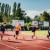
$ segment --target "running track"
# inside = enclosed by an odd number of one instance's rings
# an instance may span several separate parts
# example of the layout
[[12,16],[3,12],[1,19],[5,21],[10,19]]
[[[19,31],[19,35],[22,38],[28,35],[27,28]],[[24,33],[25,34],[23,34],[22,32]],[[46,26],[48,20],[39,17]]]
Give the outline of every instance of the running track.
[[[46,39],[45,38],[47,37],[44,38],[40,37],[39,36],[37,40],[35,36],[33,41],[33,38],[32,40],[30,36],[24,35],[19,35],[18,39],[20,40],[16,40],[13,36],[5,36],[4,37],[2,41],[0,39],[0,50],[50,50],[50,40]],[[8,33],[7,31],[7,34],[14,33],[15,32],[10,32]],[[6,39],[9,37],[10,39],[11,40]],[[10,34],[12,35],[14,34]],[[45,39],[46,40],[44,40],[44,39]],[[5,40],[6,40],[6,41],[5,42]],[[8,43],[8,41],[9,41],[9,42]],[[11,41],[12,41],[12,42],[11,43]]]

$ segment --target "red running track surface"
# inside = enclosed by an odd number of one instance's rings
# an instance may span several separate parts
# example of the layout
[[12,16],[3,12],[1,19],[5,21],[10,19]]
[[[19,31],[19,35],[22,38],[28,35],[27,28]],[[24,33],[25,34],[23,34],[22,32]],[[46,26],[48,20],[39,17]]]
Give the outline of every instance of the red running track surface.
[[[9,36],[10,37],[10,40],[7,39],[8,36],[5,36],[3,37],[3,40],[0,40],[0,50],[50,50],[50,40],[47,39],[46,37],[45,38],[44,37],[38,37],[38,39],[36,39],[36,37],[34,37],[34,39],[31,38],[31,36],[27,36],[27,35],[22,35],[23,34],[19,35],[19,37],[18,37],[19,40],[16,40],[13,36]],[[8,40],[8,41],[5,41],[5,40]],[[10,42],[7,42],[10,41]],[[40,38],[42,38],[40,39]],[[20,39],[22,39],[20,40]],[[11,34],[12,35],[12,34]],[[46,38],[46,39],[45,39]]]

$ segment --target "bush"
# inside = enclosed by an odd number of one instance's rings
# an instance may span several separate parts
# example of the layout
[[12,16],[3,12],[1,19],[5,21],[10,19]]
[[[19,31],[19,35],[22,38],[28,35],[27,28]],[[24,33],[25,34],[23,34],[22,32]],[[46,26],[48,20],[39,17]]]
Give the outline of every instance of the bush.
[[41,30],[48,30],[49,27],[40,27]]
[[11,25],[7,25],[6,28],[8,29],[14,27]]
[[[7,25],[7,27],[6,25],[7,29],[9,29],[13,30],[15,28],[11,25]],[[26,26],[23,26],[22,29],[23,31],[26,30],[24,31],[28,30]]]
[[23,26],[22,29],[23,31],[27,31],[28,30],[26,26]]
[[31,25],[31,22],[27,23],[25,23],[25,27],[27,27],[28,31]]

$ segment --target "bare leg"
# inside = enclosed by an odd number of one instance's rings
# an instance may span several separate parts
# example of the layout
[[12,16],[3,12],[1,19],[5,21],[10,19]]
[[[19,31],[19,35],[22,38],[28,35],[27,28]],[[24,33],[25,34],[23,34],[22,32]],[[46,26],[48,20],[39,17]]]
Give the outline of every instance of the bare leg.
[[19,35],[16,35],[16,40],[18,36]]
[[16,35],[13,36],[16,37],[16,40],[19,34],[19,31],[16,31]]
[[34,35],[32,37],[32,40],[35,35],[35,32],[33,32]]
[[2,39],[2,33],[0,36],[1,36],[1,41]]
[[1,39],[1,41],[4,35],[4,32],[2,32]]
[[49,39],[49,35],[47,35],[48,40]]
[[14,36],[15,38],[15,35]]

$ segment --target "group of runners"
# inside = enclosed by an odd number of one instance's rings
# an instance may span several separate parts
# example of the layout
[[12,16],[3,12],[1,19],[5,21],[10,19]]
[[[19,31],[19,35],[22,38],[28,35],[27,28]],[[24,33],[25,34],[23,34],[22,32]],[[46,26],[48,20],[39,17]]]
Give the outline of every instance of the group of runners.
[[[18,38],[19,33],[21,30],[21,24],[20,24],[14,28],[15,34],[14,36],[17,40]],[[1,26],[1,30],[2,34],[1,39],[1,41],[7,28],[6,27],[6,23],[3,23]],[[31,38],[33,39],[34,36],[36,36],[35,33],[36,29],[40,29],[38,27],[32,26],[31,25],[33,34]],[[47,38],[49,39],[50,33],[50,28],[49,26]]]

